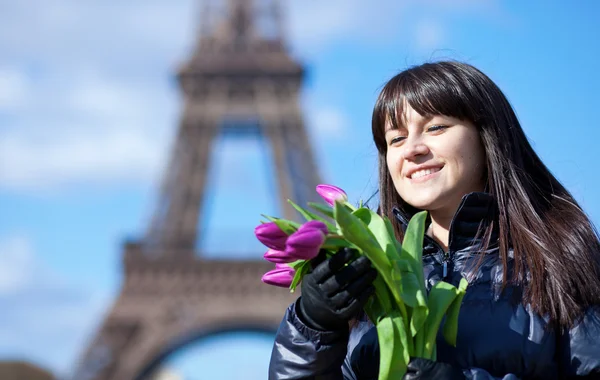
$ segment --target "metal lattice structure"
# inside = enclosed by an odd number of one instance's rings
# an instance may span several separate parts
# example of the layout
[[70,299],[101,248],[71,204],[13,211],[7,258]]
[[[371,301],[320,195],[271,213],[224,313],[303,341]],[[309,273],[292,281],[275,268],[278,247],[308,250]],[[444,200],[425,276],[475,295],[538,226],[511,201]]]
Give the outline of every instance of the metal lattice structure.
[[184,100],[183,110],[169,164],[165,173],[158,205],[143,239],[125,243],[123,255],[124,279],[121,291],[83,355],[75,374],[76,380],[129,380],[146,378],[164,357],[186,341],[214,332],[236,329],[275,331],[286,307],[298,296],[283,289],[261,284],[260,277],[273,266],[261,260],[234,261],[205,259],[195,248],[201,218],[212,144],[224,128],[242,129],[258,120],[261,135],[272,149],[276,191],[281,201],[282,218],[297,219],[296,213],[285,200],[289,198],[300,204],[316,200],[315,187],[320,180],[303,120],[299,99],[304,73],[303,67],[291,57],[285,46],[280,8],[278,1],[226,0],[220,3],[205,3],[198,42],[192,56],[177,73]]

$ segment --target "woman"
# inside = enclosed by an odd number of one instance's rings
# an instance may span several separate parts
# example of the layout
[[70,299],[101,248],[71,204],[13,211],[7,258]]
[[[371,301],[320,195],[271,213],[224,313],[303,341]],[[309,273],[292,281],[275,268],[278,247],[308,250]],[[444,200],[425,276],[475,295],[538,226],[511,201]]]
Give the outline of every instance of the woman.
[[[379,153],[380,182],[379,193],[379,211],[395,222],[396,234],[400,240],[410,217],[420,210],[428,210],[428,226],[424,243],[423,261],[427,288],[441,280],[457,285],[462,276],[470,282],[460,312],[457,345],[452,348],[439,336],[436,362],[412,358],[406,379],[548,379],[578,377],[600,378],[600,243],[593,225],[569,193],[548,170],[529,144],[515,114],[504,95],[486,75],[470,65],[456,62],[437,62],[416,66],[398,74],[385,85],[375,104],[372,122],[373,137]],[[375,327],[359,313],[372,290],[374,271],[363,257],[353,261],[352,251],[342,251],[325,261],[315,262],[313,272],[303,279],[301,297],[288,308],[277,335],[271,360],[269,379],[376,379],[379,359]]]

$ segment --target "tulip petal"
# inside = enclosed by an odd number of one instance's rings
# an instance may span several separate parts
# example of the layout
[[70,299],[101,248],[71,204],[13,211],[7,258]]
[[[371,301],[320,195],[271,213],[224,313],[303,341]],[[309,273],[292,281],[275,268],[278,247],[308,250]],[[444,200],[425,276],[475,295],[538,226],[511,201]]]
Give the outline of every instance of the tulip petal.
[[325,184],[321,184],[316,186],[316,191],[329,205],[334,206],[336,200],[340,200],[347,201],[348,199],[346,192],[340,188],[336,186]]
[[[287,263],[292,262],[297,260],[297,259],[291,256],[285,251],[277,250],[273,249],[269,249],[264,255],[263,257],[268,261],[278,264],[279,263]],[[289,265],[288,268],[290,268]]]
[[267,223],[263,223],[256,227],[254,231],[255,235],[260,242],[269,248],[282,251],[285,250],[285,246],[288,235],[283,231],[279,227],[275,222],[271,222]]
[[299,260],[309,260],[317,256],[323,243],[325,242],[325,235],[321,230],[314,228],[307,228],[300,231],[300,230],[289,236],[289,237],[286,243],[286,252],[291,256]]
[[267,284],[282,287],[289,287],[293,280],[294,274],[294,270],[280,269],[275,269],[266,273],[262,276],[261,281]]
[[323,234],[327,235],[329,231],[326,224],[324,222],[317,220],[313,220],[306,222],[299,227],[297,231],[301,231],[307,229],[317,229],[322,230]]

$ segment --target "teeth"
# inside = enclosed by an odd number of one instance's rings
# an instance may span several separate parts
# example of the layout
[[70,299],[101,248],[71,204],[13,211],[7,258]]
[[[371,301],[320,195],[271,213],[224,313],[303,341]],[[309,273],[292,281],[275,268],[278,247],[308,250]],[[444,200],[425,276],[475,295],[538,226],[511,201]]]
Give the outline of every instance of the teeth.
[[416,179],[433,173],[439,171],[439,169],[423,169],[425,170],[420,170],[415,172],[411,175],[411,179]]

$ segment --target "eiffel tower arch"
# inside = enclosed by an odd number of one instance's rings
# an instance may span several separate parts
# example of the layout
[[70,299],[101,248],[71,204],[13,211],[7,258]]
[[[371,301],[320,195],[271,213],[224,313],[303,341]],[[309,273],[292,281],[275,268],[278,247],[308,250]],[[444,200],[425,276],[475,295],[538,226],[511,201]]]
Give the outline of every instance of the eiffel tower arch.
[[303,121],[299,98],[305,71],[302,65],[290,57],[285,45],[279,1],[223,0],[217,8],[206,2],[195,51],[177,74],[184,101],[175,141],[154,214],[142,239],[124,243],[122,261],[124,279],[120,293],[78,363],[74,378],[78,380],[140,380],[149,376],[165,357],[191,341],[217,332],[237,330],[275,331],[286,307],[298,296],[286,290],[261,284],[260,277],[274,266],[263,260],[230,260],[208,259],[196,250],[205,198],[211,149],[217,137],[226,130],[235,133],[248,131],[264,138],[272,150],[276,192],[279,196],[281,217],[298,220],[298,216],[285,200],[292,199],[301,205],[311,201],[319,202],[314,188],[320,181],[312,150]]

